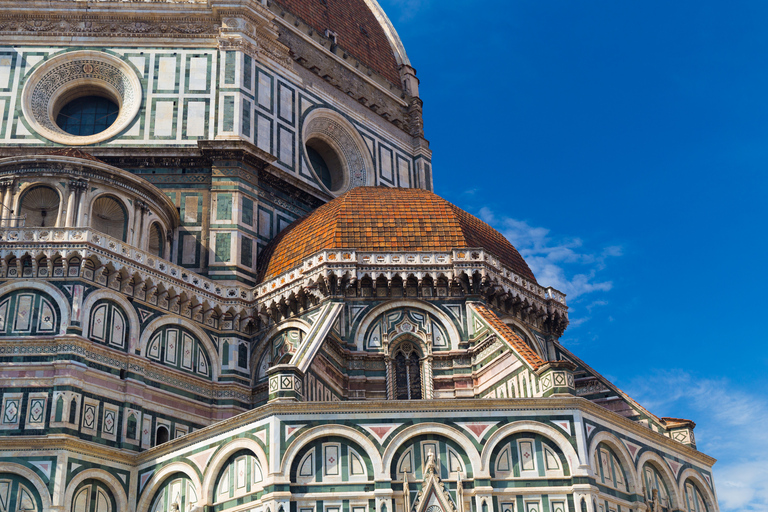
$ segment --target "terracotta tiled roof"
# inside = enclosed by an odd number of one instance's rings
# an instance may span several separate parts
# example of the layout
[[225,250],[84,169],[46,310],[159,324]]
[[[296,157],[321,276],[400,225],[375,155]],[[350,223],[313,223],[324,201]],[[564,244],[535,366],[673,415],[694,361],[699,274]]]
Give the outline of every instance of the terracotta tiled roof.
[[52,151],[45,153],[48,155],[62,156],[83,159],[97,162],[104,163],[104,162],[93,156],[87,153],[75,148],[66,148]]
[[278,0],[274,2],[298,17],[321,34],[327,29],[337,33],[337,44],[363,64],[371,68],[394,84],[402,87],[397,63],[391,46],[384,31],[374,15],[363,0]]
[[666,417],[662,417],[661,419],[665,424],[668,428],[681,427],[689,427],[694,430],[696,423],[691,420],[678,418]]
[[499,233],[485,223],[431,192],[420,189],[377,187],[357,187],[322,206],[310,214],[296,221],[281,232],[267,247],[259,257],[259,273],[261,281],[273,278],[299,265],[305,259],[322,249],[352,249],[360,251],[400,252],[415,251],[446,251],[465,248],[483,248],[500,259],[502,263],[521,276],[534,281],[533,273],[515,248]]
[[534,370],[538,369],[544,362],[533,349],[529,346],[505,324],[499,319],[497,315],[481,303],[474,302],[470,304],[484,320],[521,356],[531,365]]

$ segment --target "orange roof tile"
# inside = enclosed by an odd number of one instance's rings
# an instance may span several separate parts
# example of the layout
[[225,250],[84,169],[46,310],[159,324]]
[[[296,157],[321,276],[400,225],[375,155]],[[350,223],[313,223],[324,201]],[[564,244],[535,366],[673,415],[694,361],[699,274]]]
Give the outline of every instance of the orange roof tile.
[[535,281],[533,273],[515,248],[502,235],[487,224],[431,192],[420,189],[377,187],[357,187],[329,202],[284,229],[265,249],[259,257],[259,269],[260,281],[271,279],[299,265],[304,259],[323,249],[349,249],[374,252],[441,251],[469,248],[482,248],[499,258],[504,265],[525,278]]
[[545,363],[531,347],[527,344],[506,325],[498,318],[499,317],[483,304],[476,302],[470,304],[477,312],[505,341],[536,370]]

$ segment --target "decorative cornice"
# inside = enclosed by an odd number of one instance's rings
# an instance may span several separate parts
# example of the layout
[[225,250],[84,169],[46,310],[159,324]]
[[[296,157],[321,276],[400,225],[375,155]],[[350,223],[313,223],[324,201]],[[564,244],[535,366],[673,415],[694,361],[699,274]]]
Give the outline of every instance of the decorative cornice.
[[[245,319],[255,297],[252,289],[242,286],[222,286],[219,282],[208,279],[142,250],[97,231],[86,228],[0,228],[0,258],[11,254],[21,256],[27,252],[51,257],[58,252],[64,257],[77,253],[84,261],[94,255],[104,265],[110,262],[116,271],[125,270],[129,276],[140,279],[140,282],[134,284],[131,295],[137,295],[139,284],[151,281],[156,285],[161,282],[166,290],[175,290],[179,293],[185,292],[189,301],[194,300],[200,304],[208,303],[210,310],[217,308],[222,312],[233,308]],[[78,277],[85,272],[84,268],[78,273]],[[54,273],[53,277],[67,277],[63,274],[58,276]],[[90,279],[98,279],[95,274]]]
[[10,337],[0,340],[0,356],[14,356],[34,354],[35,356],[68,353],[79,354],[91,361],[118,369],[122,369],[145,376],[146,379],[203,396],[211,398],[227,397],[251,404],[252,396],[249,388],[235,383],[217,383],[207,380],[188,376],[182,372],[166,367],[159,368],[148,359],[134,356],[98,345],[89,340],[76,336],[69,335],[65,337],[54,337],[42,342],[29,342],[28,338],[15,339]]
[[7,36],[17,35],[21,36],[80,37],[134,37],[138,36],[145,37],[212,39],[218,35],[219,24],[210,18],[181,16],[177,17],[139,16],[128,14],[122,16],[91,15],[77,11],[68,13],[52,14],[26,13],[0,14],[0,34]]
[[670,452],[710,467],[717,461],[713,458],[629,419],[580,397],[558,397],[551,398],[475,399],[466,400],[440,399],[403,402],[395,401],[298,402],[268,404],[212,425],[157,447],[152,448],[136,456],[137,465],[147,463],[220,434],[244,427],[272,416],[283,416],[315,414],[320,415],[329,414],[340,420],[339,415],[348,415],[351,420],[373,414],[386,414],[392,417],[399,417],[406,413],[448,413],[459,416],[466,416],[471,412],[483,413],[489,411],[556,411],[561,414],[570,411],[577,411],[595,416],[647,442],[662,446]]

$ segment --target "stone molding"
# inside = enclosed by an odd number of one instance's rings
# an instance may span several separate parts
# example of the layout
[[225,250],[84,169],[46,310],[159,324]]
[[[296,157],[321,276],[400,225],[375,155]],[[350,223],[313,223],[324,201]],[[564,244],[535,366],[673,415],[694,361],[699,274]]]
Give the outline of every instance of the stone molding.
[[37,12],[28,14],[10,14],[0,15],[0,34],[7,36],[46,36],[58,38],[71,37],[136,37],[189,38],[214,38],[218,34],[219,24],[203,17],[138,17],[133,13],[126,13],[126,16],[75,15],[66,13],[43,16]]
[[[139,284],[152,281],[156,289],[158,283],[163,283],[166,289],[184,291],[190,300],[194,299],[201,304],[208,303],[211,309],[219,307],[223,312],[234,306],[245,319],[254,296],[253,290],[242,286],[226,287],[217,282],[193,273],[186,269],[97,231],[86,228],[0,228],[0,259],[13,254],[20,257],[27,253],[36,258],[43,256],[50,258],[58,254],[66,259],[72,255],[79,255],[84,263],[91,257],[96,257],[101,264],[102,272],[110,262],[117,272],[124,271],[129,276],[139,277]],[[89,271],[84,267],[78,270],[77,277],[95,280],[103,276],[87,275]],[[132,285],[133,290],[125,290],[130,295],[138,296],[137,285]],[[137,297],[159,307],[159,301],[153,302],[150,297]],[[54,272],[53,277],[68,277],[64,274],[58,275]]]
[[[0,356],[53,355],[66,353],[77,354],[97,363],[116,368],[144,375],[147,379],[210,398],[233,398],[244,403],[252,403],[252,395],[247,386],[240,386],[230,383],[219,383],[188,376],[181,372],[165,367],[160,368],[148,359],[116,351],[83,338],[71,336],[67,337],[53,337],[47,342],[29,342],[27,338],[15,338],[10,337],[0,340]],[[19,343],[20,339],[25,343]]]

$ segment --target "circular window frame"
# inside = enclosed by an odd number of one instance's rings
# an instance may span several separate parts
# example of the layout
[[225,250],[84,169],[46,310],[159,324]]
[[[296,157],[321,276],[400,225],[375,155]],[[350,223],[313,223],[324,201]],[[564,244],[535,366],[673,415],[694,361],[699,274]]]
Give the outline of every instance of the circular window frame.
[[[359,186],[371,185],[371,170],[373,166],[367,147],[355,128],[344,118],[333,111],[321,108],[317,108],[308,113],[304,119],[303,126],[303,142],[301,151],[306,164],[317,183],[322,189],[334,196],[338,196],[352,188]],[[333,181],[339,184],[331,190],[325,186],[317,172],[312,165],[306,150],[307,145],[311,146],[313,141],[318,141],[335,154],[332,162],[322,152],[318,151],[329,166]],[[341,168],[335,169],[330,169],[332,163],[336,164]],[[337,177],[333,177],[334,172],[341,174]]]
[[[130,64],[115,56],[102,52],[84,50],[60,54],[44,62],[32,72],[25,84],[22,93],[22,113],[33,130],[47,139],[64,145],[91,145],[113,138],[129,127],[136,117],[141,107],[142,99],[142,88],[140,79]],[[59,127],[56,122],[59,111],[68,103],[78,98],[93,95],[107,98],[119,105],[119,114],[114,123],[105,130],[96,134],[84,136],[71,135]]]

